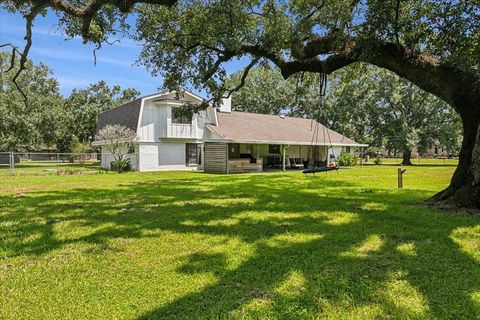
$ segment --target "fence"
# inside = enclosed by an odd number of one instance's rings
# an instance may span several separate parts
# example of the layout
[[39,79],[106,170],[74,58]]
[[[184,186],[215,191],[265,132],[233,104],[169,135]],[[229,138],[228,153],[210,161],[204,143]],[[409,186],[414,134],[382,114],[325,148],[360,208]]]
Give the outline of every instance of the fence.
[[102,172],[101,165],[101,154],[97,153],[24,153],[4,152],[0,154],[0,176],[5,175],[13,175],[32,174],[36,175],[47,174],[71,174],[76,173],[89,174]]

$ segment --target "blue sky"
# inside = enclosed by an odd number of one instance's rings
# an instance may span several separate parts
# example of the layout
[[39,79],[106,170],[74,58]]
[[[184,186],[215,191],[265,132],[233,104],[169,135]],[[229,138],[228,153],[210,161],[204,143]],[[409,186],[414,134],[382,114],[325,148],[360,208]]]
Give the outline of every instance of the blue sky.
[[[49,14],[45,17],[37,17],[34,22],[33,35],[33,44],[29,56],[35,63],[44,62],[53,70],[53,75],[58,81],[63,95],[69,95],[72,89],[85,87],[92,83],[104,80],[110,85],[117,84],[125,88],[132,87],[140,91],[142,95],[150,94],[156,92],[163,83],[161,77],[152,77],[144,67],[134,65],[140,51],[140,47],[130,39],[121,39],[121,42],[113,45],[104,45],[102,49],[97,52],[97,64],[94,65],[93,51],[94,45],[84,45],[79,37],[66,41],[62,32],[57,30],[56,25],[57,21],[55,15]],[[11,42],[23,49],[24,43],[24,21],[20,14],[12,14],[0,9],[0,43]],[[237,62],[231,62],[226,67],[229,73],[239,70],[242,64]],[[202,91],[194,93],[202,95]]]

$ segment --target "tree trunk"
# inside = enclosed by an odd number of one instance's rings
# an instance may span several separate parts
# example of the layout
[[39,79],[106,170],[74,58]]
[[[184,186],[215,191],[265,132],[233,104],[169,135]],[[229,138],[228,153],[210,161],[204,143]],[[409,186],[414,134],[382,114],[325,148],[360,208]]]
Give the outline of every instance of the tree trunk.
[[406,165],[408,166],[413,165],[411,161],[411,150],[407,148],[406,147],[403,151],[402,161],[401,165]]
[[459,157],[459,163],[448,187],[431,198],[428,202],[434,205],[442,207],[460,207],[480,209],[480,115],[475,116],[469,115],[462,115],[462,119],[464,131],[462,146]]

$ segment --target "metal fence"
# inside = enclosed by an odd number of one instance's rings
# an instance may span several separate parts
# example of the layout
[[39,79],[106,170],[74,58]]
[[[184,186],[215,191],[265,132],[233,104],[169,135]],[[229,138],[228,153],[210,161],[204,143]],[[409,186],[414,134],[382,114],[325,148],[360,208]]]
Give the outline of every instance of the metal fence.
[[7,152],[0,152],[0,176],[9,175],[20,175],[27,174],[31,175],[54,174],[64,175],[71,174],[90,174],[103,172],[101,165],[101,153],[45,153],[29,152],[25,153]]

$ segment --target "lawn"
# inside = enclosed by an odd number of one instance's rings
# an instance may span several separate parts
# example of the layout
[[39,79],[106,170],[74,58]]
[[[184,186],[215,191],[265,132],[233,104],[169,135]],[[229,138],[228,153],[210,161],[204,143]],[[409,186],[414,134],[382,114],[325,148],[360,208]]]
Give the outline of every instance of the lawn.
[[430,196],[447,185],[455,165],[429,165],[409,167],[404,177],[405,190],[396,190],[396,166],[391,165],[359,167],[306,177],[298,172],[232,175],[211,175],[194,172],[174,172],[79,175],[24,175],[0,178],[0,319],[7,319],[219,319],[297,318],[360,319],[465,319],[480,318],[480,218],[459,213],[447,213],[412,204]]
[[[59,174],[63,175],[81,172],[98,172],[103,170],[100,166],[100,161],[86,161],[83,165],[77,162],[61,161],[36,161],[22,160],[21,162],[15,164],[13,173],[16,175],[44,175]],[[2,164],[0,167],[0,176],[7,176],[13,174],[8,164]]]

